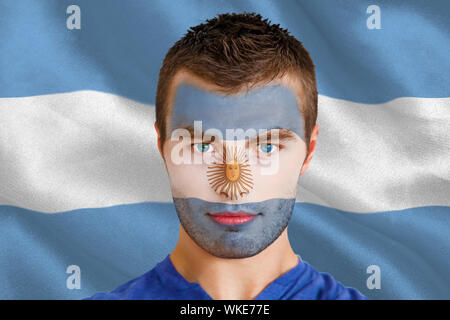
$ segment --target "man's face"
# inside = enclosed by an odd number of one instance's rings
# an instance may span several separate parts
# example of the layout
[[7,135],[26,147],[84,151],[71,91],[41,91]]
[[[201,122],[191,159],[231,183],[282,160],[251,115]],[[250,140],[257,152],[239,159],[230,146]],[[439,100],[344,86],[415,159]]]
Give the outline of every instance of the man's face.
[[224,95],[199,79],[184,75],[174,85],[172,111],[167,120],[168,136],[164,146],[164,156],[170,180],[175,207],[182,226],[195,243],[211,254],[225,258],[243,258],[255,255],[263,250],[278,238],[289,222],[295,202],[297,184],[301,167],[306,155],[303,118],[299,110],[299,102],[294,83],[285,77],[247,92],[230,95]]

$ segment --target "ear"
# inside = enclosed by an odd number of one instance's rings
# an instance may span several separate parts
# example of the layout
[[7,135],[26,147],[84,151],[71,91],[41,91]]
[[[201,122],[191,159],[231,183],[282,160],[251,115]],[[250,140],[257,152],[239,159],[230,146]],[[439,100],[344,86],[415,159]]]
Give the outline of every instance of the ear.
[[309,147],[309,151],[306,159],[303,164],[301,169],[300,174],[301,175],[306,171],[311,160],[314,154],[315,149],[316,145],[316,142],[318,134],[318,125],[316,124],[313,129],[311,135]]
[[161,142],[161,138],[159,129],[157,125],[157,122],[155,121],[154,125],[157,135],[157,141],[158,149],[160,153],[160,155],[164,158],[163,156]]
[[163,154],[161,142],[161,138],[159,129],[157,125],[157,122],[155,121],[154,125],[157,135],[157,141],[158,149],[163,161],[166,170],[167,172],[167,165]]

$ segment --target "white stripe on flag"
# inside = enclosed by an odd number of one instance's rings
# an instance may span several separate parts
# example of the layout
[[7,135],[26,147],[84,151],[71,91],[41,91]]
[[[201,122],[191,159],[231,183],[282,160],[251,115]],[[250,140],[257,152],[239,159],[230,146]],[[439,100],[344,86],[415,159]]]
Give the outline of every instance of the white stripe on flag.
[[[0,98],[0,205],[12,205],[42,212],[51,213],[83,208],[91,208],[148,201],[171,202],[171,194],[165,170],[157,149],[154,128],[154,107],[111,94],[92,91],[75,92],[20,98]],[[435,205],[450,205],[450,102],[450,98],[399,98],[384,104],[368,105],[319,96],[319,135],[316,152],[307,172],[301,177],[297,201],[324,205],[347,211],[364,213],[397,210],[413,207]]]

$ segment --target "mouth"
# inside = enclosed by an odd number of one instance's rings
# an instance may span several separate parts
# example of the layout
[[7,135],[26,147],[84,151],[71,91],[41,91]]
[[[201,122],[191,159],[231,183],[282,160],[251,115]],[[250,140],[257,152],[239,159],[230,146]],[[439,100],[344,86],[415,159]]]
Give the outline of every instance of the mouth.
[[208,213],[207,215],[216,222],[221,224],[232,225],[239,225],[247,223],[253,220],[259,214],[252,214],[244,212],[222,212],[218,213]]

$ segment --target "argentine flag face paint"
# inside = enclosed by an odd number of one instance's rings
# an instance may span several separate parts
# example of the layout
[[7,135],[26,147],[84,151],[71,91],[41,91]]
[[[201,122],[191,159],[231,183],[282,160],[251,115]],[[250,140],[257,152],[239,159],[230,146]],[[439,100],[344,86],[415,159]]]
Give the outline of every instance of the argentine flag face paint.
[[176,86],[171,114],[168,118],[169,137],[165,143],[164,152],[176,210],[182,226],[192,239],[202,248],[213,255],[226,258],[243,258],[252,256],[262,251],[279,237],[288,224],[294,207],[299,174],[306,155],[306,145],[304,139],[304,123],[295,89],[281,82],[273,82],[243,93],[227,95],[189,83],[181,83]]

